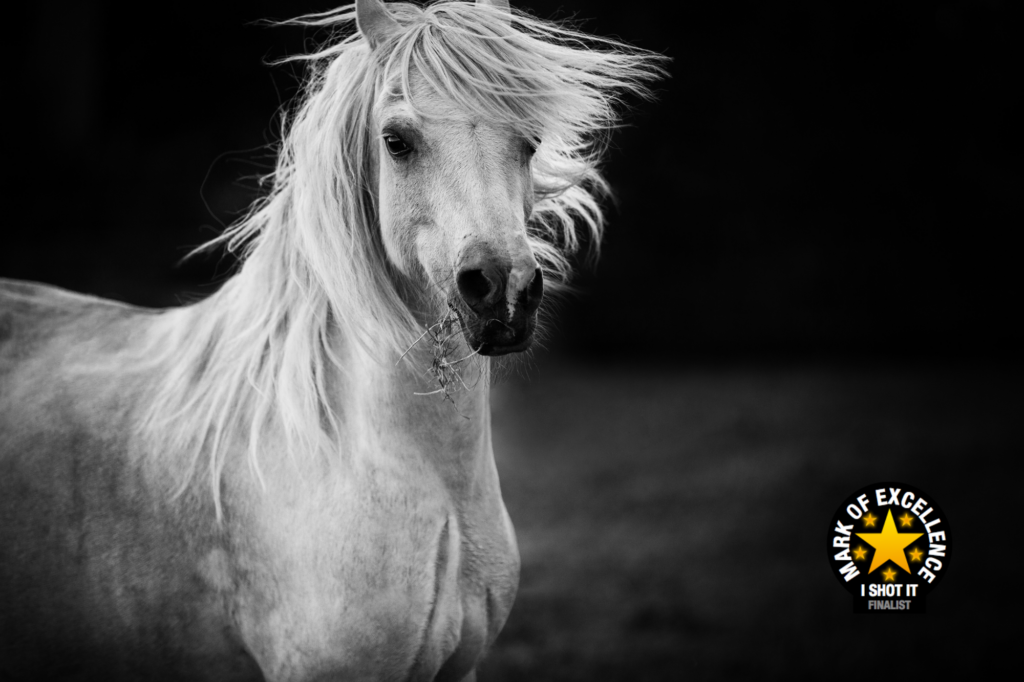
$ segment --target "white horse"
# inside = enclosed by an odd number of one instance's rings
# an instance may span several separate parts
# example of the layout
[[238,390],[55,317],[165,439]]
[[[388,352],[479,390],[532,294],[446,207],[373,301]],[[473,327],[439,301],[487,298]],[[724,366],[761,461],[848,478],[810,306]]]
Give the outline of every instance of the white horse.
[[0,679],[457,680],[471,677],[507,618],[516,592],[519,564],[514,532],[503,503],[492,453],[488,397],[489,357],[528,349],[543,294],[564,280],[581,229],[600,234],[596,133],[613,123],[616,96],[658,73],[654,56],[513,12],[503,0],[417,6],[360,0],[353,6],[294,21],[351,33],[306,57],[311,73],[300,105],[288,122],[269,193],[214,244],[243,250],[243,265],[218,293],[195,305],[162,311],[143,310],[35,284],[0,281]]

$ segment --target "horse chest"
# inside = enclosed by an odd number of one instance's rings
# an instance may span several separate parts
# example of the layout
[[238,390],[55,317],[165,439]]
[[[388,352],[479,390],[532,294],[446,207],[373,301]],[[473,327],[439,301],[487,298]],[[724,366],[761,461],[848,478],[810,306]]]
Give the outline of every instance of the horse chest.
[[484,470],[465,495],[458,496],[423,469],[374,467],[298,495],[281,489],[282,501],[270,490],[265,510],[249,514],[247,528],[237,528],[230,579],[236,586],[237,616],[243,639],[271,679],[301,679],[316,671],[352,676],[410,679],[460,679],[472,670],[496,636],[510,611],[518,581],[519,560],[514,534],[497,487],[493,466]]

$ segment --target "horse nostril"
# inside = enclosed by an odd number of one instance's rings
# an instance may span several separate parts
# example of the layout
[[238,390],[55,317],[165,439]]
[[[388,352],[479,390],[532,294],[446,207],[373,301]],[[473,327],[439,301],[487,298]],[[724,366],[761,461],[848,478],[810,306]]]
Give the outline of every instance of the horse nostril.
[[543,274],[540,268],[537,268],[532,279],[526,288],[525,293],[524,308],[527,314],[531,314],[538,309],[543,297],[544,284],[543,281]]
[[477,313],[483,314],[483,309],[497,298],[499,282],[492,280],[481,268],[461,271],[457,278],[458,289],[466,304]]

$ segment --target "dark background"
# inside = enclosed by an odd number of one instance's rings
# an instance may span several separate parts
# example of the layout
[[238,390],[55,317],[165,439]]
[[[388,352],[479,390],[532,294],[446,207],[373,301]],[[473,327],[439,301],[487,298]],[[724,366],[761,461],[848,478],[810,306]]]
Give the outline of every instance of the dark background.
[[[1024,223],[1022,204],[1022,7],[1012,2],[883,2],[637,3],[578,0],[516,3],[543,17],[577,16],[586,30],[668,55],[671,78],[657,84],[657,103],[637,103],[613,141],[606,172],[618,194],[599,266],[583,273],[533,371],[509,380],[495,392],[495,438],[506,499],[524,549],[522,585],[517,607],[481,679],[671,679],[868,673],[883,664],[914,673],[946,670],[975,671],[998,658],[1009,636],[994,626],[1004,594],[993,590],[999,548],[1015,545],[994,523],[1019,496],[1005,468],[1022,453],[1020,252],[1009,239]],[[24,6],[7,24],[5,186],[8,208],[0,254],[0,276],[38,280],[146,306],[172,305],[212,291],[232,263],[214,257],[179,263],[182,256],[233,219],[256,196],[254,177],[271,169],[282,107],[296,91],[296,66],[268,68],[264,62],[303,50],[314,34],[253,23],[329,9],[332,2],[160,3],[132,4],[80,0]],[[933,595],[932,614],[912,621],[855,617],[825,564],[825,525],[842,498],[864,484],[904,479],[936,496],[958,532],[956,564]]]
[[[674,359],[716,356],[1005,356],[1020,346],[1018,252],[1008,239],[1024,222],[1022,190],[1021,6],[1017,3],[800,2],[635,4],[579,1],[521,3],[542,17],[577,15],[585,29],[670,56],[671,78],[658,84],[658,103],[639,105],[615,138],[606,169],[618,195],[599,267],[577,280],[584,293],[565,308],[551,346],[577,354],[653,354]],[[173,3],[132,5],[87,1],[36,3],[26,21],[9,26],[8,132],[5,188],[22,212],[7,228],[0,269],[3,276],[36,279],[144,305],[172,305],[186,292],[203,292],[226,267],[215,258],[178,265],[180,257],[237,215],[256,195],[252,177],[269,169],[282,106],[296,90],[295,66],[268,68],[263,62],[303,50],[314,34],[293,28],[268,28],[254,22],[331,8],[329,2]]]

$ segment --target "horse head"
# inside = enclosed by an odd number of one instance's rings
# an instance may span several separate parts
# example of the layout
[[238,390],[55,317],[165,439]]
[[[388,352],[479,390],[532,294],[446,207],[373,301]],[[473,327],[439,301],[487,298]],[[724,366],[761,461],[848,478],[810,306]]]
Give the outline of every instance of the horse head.
[[[442,304],[457,314],[467,344],[482,355],[499,355],[526,350],[531,344],[544,288],[544,276],[528,240],[527,229],[534,202],[531,164],[536,142],[510,121],[492,120],[482,111],[468,108],[453,99],[434,81],[443,69],[385,69],[380,91],[371,113],[370,134],[376,136],[375,176],[381,237],[390,260],[406,275],[423,280],[429,290],[441,293]],[[402,27],[379,0],[358,0],[357,13],[358,27],[372,49],[383,52],[382,61],[401,48]],[[508,3],[487,3],[497,12],[508,12]]]

